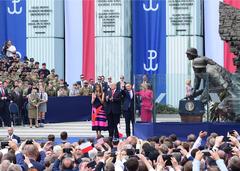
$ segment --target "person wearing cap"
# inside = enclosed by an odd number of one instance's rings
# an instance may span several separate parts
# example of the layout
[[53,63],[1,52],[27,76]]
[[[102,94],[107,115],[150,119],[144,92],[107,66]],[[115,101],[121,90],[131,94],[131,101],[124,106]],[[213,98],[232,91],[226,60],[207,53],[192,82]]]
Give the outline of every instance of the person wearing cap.
[[55,69],[52,69],[50,74],[47,76],[47,80],[50,81],[50,80],[54,80],[55,76]]
[[34,64],[34,69],[39,71],[40,67],[39,69],[39,62],[36,61]]
[[30,58],[29,63],[30,61],[29,66],[32,70],[33,69],[35,65],[34,64],[34,58]]
[[84,80],[83,85],[83,86],[80,90],[80,96],[90,96],[92,94],[92,90],[91,89],[88,85],[88,81],[86,80]]

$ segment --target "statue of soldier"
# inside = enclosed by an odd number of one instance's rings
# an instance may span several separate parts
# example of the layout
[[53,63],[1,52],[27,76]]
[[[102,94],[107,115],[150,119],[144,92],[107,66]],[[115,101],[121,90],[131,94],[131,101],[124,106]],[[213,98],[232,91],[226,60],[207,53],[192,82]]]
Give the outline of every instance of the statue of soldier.
[[[193,48],[189,48],[186,53],[189,60],[192,60],[192,66],[195,74],[193,90],[191,97],[196,97],[200,95],[200,99],[203,103],[207,103],[210,100],[209,93],[217,93],[219,97],[220,101],[220,102],[217,107],[216,106],[215,112],[221,113],[229,116],[224,116],[226,117],[230,117],[228,113],[231,113],[231,107],[229,104],[230,100],[234,97],[235,97],[234,90],[234,85],[232,82],[232,75],[221,66],[219,65],[211,59],[208,58],[203,56],[199,56],[197,52],[197,49]],[[201,80],[203,80],[203,89],[198,89],[200,88]],[[231,118],[226,118],[229,119]]]

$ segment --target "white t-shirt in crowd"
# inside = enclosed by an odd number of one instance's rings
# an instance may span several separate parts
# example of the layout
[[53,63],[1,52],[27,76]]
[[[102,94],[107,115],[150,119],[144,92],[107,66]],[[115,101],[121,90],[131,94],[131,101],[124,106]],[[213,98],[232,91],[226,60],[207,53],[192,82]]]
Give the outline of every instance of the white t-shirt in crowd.
[[13,45],[12,45],[7,49],[6,56],[9,57],[13,57],[14,55],[15,53],[16,55],[16,47]]

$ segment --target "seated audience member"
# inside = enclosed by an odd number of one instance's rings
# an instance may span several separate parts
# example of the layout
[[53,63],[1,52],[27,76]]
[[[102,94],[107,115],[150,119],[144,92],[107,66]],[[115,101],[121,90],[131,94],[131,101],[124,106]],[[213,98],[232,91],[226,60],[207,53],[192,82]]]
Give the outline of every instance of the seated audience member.
[[77,85],[78,84],[74,83],[71,90],[70,91],[70,96],[79,96],[80,94],[80,90]]
[[60,87],[57,93],[57,96],[61,97],[64,96],[68,96],[68,92],[65,87],[66,86],[60,86]]
[[83,83],[83,85],[81,89],[80,90],[80,96],[91,96],[92,92],[92,89],[89,87],[88,82],[86,79]]

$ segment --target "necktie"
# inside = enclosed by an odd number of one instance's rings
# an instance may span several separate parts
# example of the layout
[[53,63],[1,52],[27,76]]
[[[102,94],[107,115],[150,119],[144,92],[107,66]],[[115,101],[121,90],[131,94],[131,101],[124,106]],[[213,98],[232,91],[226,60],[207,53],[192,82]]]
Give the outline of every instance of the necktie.
[[114,94],[114,90],[112,90],[112,97]]
[[5,95],[4,89],[2,87],[2,97],[6,96]]
[[42,99],[43,96],[42,93],[41,91],[40,99]]

